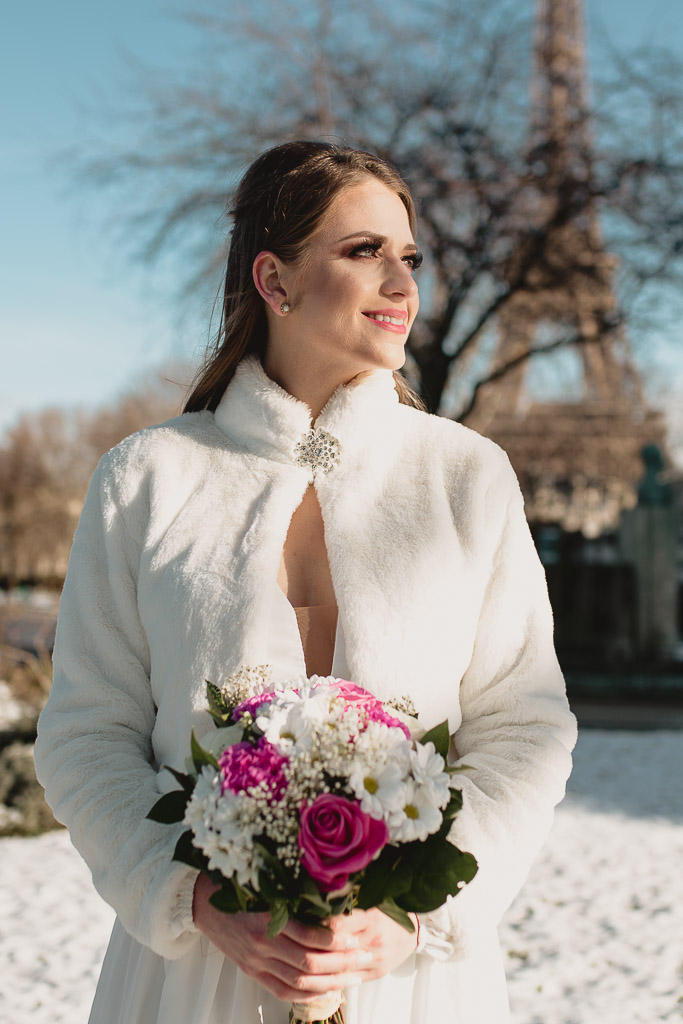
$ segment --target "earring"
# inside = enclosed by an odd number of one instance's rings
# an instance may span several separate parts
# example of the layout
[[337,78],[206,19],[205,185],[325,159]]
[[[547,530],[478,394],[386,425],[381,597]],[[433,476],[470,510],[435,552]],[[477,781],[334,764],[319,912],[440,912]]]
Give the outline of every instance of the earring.
[[290,311],[290,306],[288,302],[284,300],[281,304],[280,309],[282,314],[285,315]]

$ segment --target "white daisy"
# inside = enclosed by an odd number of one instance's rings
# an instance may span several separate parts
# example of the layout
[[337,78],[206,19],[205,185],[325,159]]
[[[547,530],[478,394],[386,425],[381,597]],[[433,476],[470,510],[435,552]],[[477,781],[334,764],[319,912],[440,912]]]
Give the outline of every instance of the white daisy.
[[417,744],[416,749],[411,752],[411,761],[412,775],[418,786],[428,788],[434,803],[440,808],[444,808],[450,799],[449,777],[444,771],[444,758],[436,752],[435,745],[431,741],[425,744]]
[[392,812],[399,811],[405,802],[405,776],[401,765],[396,762],[389,762],[377,767],[357,760],[353,765],[349,777],[349,784],[360,803],[363,811],[378,820],[387,819]]
[[410,769],[412,745],[401,729],[378,722],[369,722],[363,732],[359,735],[355,745],[355,751],[358,756],[367,763],[379,766],[390,761],[398,765],[406,777]]
[[419,786],[409,779],[404,788],[404,794],[401,807],[390,814],[387,820],[391,840],[401,842],[423,841],[430,834],[437,831],[442,821],[442,814],[436,805],[428,788]]

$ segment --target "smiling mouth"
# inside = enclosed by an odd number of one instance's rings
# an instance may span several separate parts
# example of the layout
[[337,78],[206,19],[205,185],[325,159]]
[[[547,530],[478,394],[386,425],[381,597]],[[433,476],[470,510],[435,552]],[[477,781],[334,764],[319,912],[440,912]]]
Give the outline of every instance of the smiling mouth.
[[402,314],[399,316],[386,313],[373,311],[363,312],[363,316],[381,328],[396,333],[405,334],[407,329],[406,324],[407,314],[397,310],[396,312]]

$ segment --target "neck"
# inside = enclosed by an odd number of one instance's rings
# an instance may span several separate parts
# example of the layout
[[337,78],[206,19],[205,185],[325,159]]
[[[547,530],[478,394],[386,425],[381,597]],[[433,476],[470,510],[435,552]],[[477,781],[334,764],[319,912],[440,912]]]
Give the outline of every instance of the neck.
[[272,351],[267,351],[264,361],[263,367],[266,374],[293,397],[304,403],[311,409],[312,421],[316,420],[334,392],[342,385],[346,385],[355,378],[361,379],[368,371],[344,372],[343,368],[327,365],[323,366],[312,361],[307,362],[299,358],[293,357],[278,360]]

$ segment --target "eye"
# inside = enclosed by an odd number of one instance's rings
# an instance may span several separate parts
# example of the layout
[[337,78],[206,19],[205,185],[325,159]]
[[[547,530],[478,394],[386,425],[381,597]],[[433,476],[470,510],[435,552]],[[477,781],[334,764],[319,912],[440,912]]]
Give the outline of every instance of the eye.
[[377,255],[381,247],[381,242],[366,240],[353,248],[349,254],[352,257],[371,258]]
[[420,250],[403,257],[403,261],[414,271],[418,269],[422,265],[424,257]]

